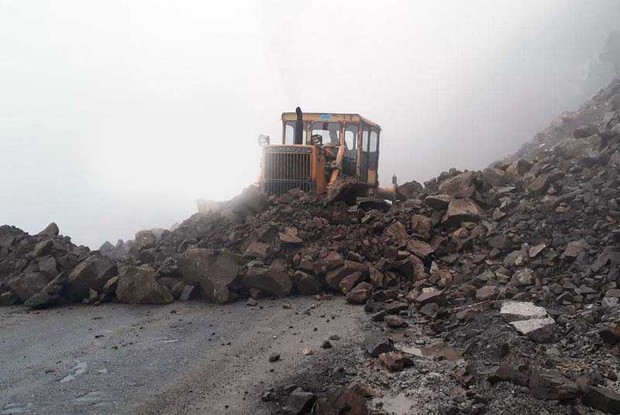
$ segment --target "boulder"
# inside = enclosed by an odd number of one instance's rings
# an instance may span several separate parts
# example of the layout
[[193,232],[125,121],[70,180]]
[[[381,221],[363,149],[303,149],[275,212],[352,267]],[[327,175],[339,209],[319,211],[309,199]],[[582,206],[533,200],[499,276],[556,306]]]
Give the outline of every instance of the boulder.
[[277,268],[272,265],[268,268],[264,267],[250,267],[243,281],[244,286],[248,288],[256,288],[267,294],[279,297],[285,296],[289,294],[293,286],[291,279],[287,273]]
[[34,295],[38,293],[45,288],[49,280],[42,272],[28,272],[24,274],[21,274],[9,281],[8,285],[12,292],[18,297],[21,302],[24,302]]
[[325,281],[328,286],[333,290],[340,291],[340,282],[347,276],[357,272],[361,273],[362,275],[366,275],[368,272],[368,266],[359,262],[346,260],[343,266],[328,272],[325,277]]
[[390,339],[382,335],[376,334],[372,334],[366,339],[365,344],[365,349],[368,354],[372,357],[378,357],[382,353],[390,352],[394,350],[394,346]]
[[396,221],[390,225],[385,229],[383,233],[385,238],[392,242],[394,245],[401,246],[405,245],[410,238],[404,225],[400,221]]
[[284,413],[294,415],[300,415],[309,413],[317,396],[312,393],[304,391],[302,388],[298,388],[293,390],[286,400],[283,409]]
[[363,281],[363,276],[361,272],[355,272],[351,274],[342,279],[339,285],[341,291],[344,296],[349,292],[358,284]]
[[215,303],[224,303],[229,301],[230,293],[228,288],[237,277],[239,270],[239,260],[238,256],[225,249],[221,250],[198,248],[192,248],[186,250],[177,260],[177,264],[179,271],[187,282],[196,283],[200,286],[204,298]]
[[452,199],[449,195],[441,194],[433,195],[428,196],[424,199],[424,203],[431,208],[439,211],[443,211],[448,208],[449,204]]
[[299,294],[306,295],[312,295],[320,293],[323,289],[322,283],[319,278],[315,276],[302,271],[296,271],[293,275],[293,282],[296,289]]
[[166,304],[174,301],[173,296],[164,285],[157,280],[157,271],[147,266],[129,267],[119,276],[118,284],[116,290],[116,296],[119,302],[133,304]]
[[551,400],[559,400],[561,401],[575,398],[580,395],[580,390],[577,384],[563,375],[558,370],[550,370],[538,367],[532,368],[529,380],[529,385],[532,395],[538,399]]
[[443,182],[439,186],[439,192],[457,198],[470,198],[474,193],[476,189],[472,182],[474,172],[465,172],[454,176],[454,177]]
[[620,414],[620,394],[608,389],[602,387],[590,386],[586,394],[583,399],[583,403],[588,406],[609,414]]
[[255,241],[250,243],[245,251],[243,256],[246,258],[253,258],[263,260],[268,258],[270,250],[270,246],[264,242]]
[[62,272],[45,286],[42,290],[30,297],[25,303],[26,306],[36,309],[46,308],[58,305],[66,302],[65,296],[66,294],[66,289],[68,281],[68,276],[66,272]]
[[433,225],[432,219],[426,216],[418,214],[414,214],[412,217],[411,222],[413,232],[416,233],[425,240],[429,240],[431,236],[431,232]]
[[101,292],[105,284],[109,279],[118,274],[117,264],[109,258],[100,254],[95,254],[90,256],[78,264],[71,272],[68,277],[67,290],[67,294],[71,301],[80,301],[89,297],[89,289]]
[[59,234],[59,229],[56,223],[52,222],[45,228],[36,235],[39,236],[47,236],[51,237],[60,235]]
[[482,211],[474,201],[470,199],[453,199],[450,203],[446,212],[442,219],[442,223],[447,226],[459,226],[464,222],[477,222],[480,218]]
[[352,289],[346,294],[346,301],[353,304],[364,304],[369,298],[372,292],[373,286],[369,283],[365,282],[361,282]]
[[365,399],[355,388],[348,386],[350,387],[341,387],[325,396],[322,396],[317,399],[312,411],[312,415],[369,415]]

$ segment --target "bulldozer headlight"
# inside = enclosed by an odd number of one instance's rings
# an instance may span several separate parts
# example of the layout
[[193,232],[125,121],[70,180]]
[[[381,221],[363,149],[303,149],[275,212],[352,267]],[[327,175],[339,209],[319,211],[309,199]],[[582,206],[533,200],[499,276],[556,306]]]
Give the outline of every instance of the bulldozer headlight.
[[270,144],[270,137],[266,135],[259,135],[258,138],[258,144],[261,146],[265,146]]

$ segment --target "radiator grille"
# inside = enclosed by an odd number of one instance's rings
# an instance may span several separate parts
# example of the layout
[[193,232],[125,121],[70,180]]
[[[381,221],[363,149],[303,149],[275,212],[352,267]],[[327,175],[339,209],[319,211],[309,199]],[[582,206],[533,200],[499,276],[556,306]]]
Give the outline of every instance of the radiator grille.
[[263,176],[262,189],[264,193],[279,194],[283,194],[292,189],[298,188],[307,192],[312,191],[311,169],[311,158],[312,152],[311,148],[298,146],[272,146],[264,148],[263,165]]

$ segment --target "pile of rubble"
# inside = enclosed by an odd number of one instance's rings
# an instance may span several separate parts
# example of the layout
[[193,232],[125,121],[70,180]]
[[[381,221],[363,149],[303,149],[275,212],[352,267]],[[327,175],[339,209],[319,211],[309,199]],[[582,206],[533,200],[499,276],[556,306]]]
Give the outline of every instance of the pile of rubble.
[[[403,186],[410,198],[385,210],[351,211],[345,206],[294,190],[282,196],[265,196],[253,187],[211,212],[196,214],[173,230],[141,230],[130,243],[105,244],[97,252],[75,246],[52,230],[32,237],[14,228],[0,227],[0,301],[4,304],[23,302],[35,308],[75,301],[93,302],[161,303],[199,298],[218,303],[252,298],[340,293],[352,304],[361,304],[389,332],[403,330],[413,322],[423,324],[446,341],[463,348],[463,357],[473,362],[455,375],[470,402],[476,388],[486,391],[505,381],[528,390],[537,398],[561,400],[581,398],[586,405],[616,414],[620,400],[615,392],[620,350],[620,84],[617,80],[576,112],[565,114],[514,156],[481,171],[449,171],[422,185],[413,182]],[[388,338],[381,353],[371,353],[392,370],[402,370],[412,363],[409,356],[393,349]],[[456,400],[451,412],[463,411],[463,400]]]

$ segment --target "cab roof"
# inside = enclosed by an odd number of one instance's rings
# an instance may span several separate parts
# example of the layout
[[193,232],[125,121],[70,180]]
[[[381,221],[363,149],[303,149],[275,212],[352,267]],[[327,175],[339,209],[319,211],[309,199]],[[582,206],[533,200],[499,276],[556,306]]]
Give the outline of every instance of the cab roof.
[[[357,114],[343,113],[308,113],[304,112],[302,117],[304,121],[313,122],[338,122],[365,123],[380,130],[382,130],[380,126],[372,121]],[[282,115],[282,121],[296,121],[298,115],[294,112],[284,112]]]

